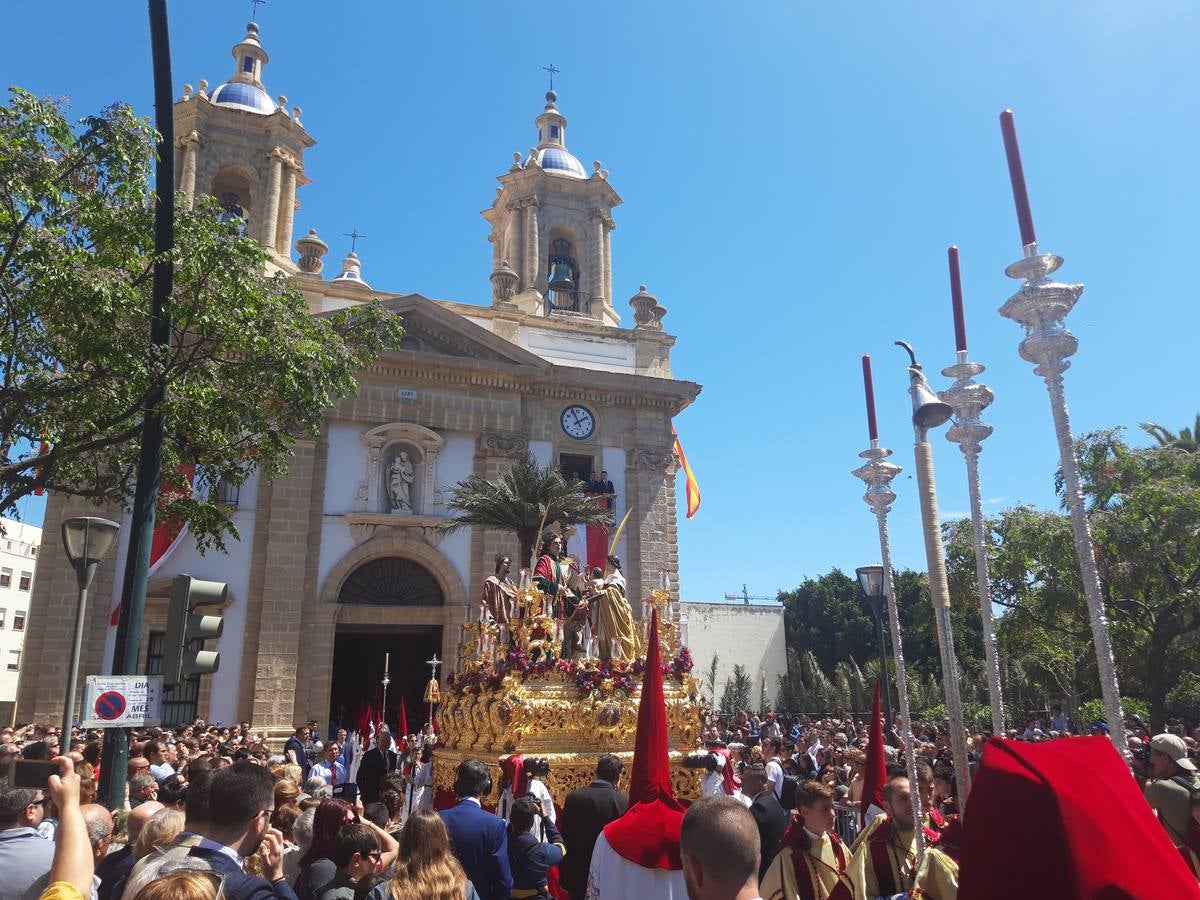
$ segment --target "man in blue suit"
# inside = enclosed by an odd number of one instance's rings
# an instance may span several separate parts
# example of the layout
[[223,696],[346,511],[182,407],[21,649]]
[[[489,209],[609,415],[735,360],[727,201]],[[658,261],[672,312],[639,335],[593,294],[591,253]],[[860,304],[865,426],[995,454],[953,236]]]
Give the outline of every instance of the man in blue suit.
[[508,900],[513,885],[509,864],[506,825],[502,819],[482,809],[480,799],[492,791],[492,778],[486,765],[478,759],[463,760],[457,770],[453,789],[460,802],[456,806],[440,812],[450,836],[453,852],[482,900]]

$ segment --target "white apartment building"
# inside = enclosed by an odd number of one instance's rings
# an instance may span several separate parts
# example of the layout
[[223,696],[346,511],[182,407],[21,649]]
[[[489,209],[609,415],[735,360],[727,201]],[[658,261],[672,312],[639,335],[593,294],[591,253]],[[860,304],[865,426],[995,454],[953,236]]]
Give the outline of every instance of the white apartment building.
[[41,528],[6,518],[1,518],[3,534],[0,538],[0,724],[12,724],[21,667],[26,625],[42,532]]

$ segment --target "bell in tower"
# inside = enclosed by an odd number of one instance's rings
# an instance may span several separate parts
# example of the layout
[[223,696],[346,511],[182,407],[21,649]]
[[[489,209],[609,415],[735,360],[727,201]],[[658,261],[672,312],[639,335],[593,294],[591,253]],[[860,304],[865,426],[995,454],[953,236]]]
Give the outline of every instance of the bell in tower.
[[[545,107],[535,121],[538,143],[526,156],[517,153],[512,167],[498,179],[501,186],[492,207],[482,213],[492,227],[489,239],[493,245],[493,287],[502,283],[507,287],[502,298],[493,290],[493,303],[513,304],[525,314],[539,316],[585,316],[613,326],[621,322],[612,304],[611,234],[615,226],[610,211],[622,202],[598,162],[590,175],[566,146],[567,119],[558,108],[556,92],[547,91]],[[507,289],[508,280],[495,278],[502,267],[517,278],[514,292]]]
[[263,85],[262,74],[269,58],[260,41],[258,24],[250,22],[241,41],[231,49],[236,67],[228,80],[209,91],[207,81],[199,81],[200,90],[194,92],[189,84],[174,109],[177,140],[176,155],[177,182],[190,208],[197,194],[215,196],[222,208],[221,220],[240,222],[239,229],[271,252],[276,267],[297,271],[291,260],[292,230],[299,186],[309,183],[303,172],[303,152],[316,143],[302,127],[298,106],[288,112],[286,96],[273,101]]

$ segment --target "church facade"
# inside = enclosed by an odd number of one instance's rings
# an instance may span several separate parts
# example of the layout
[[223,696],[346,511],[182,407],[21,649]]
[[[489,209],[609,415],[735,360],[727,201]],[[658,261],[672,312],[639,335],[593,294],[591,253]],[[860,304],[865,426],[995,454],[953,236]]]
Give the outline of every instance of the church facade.
[[[177,184],[187,200],[213,194],[303,292],[313,315],[377,299],[404,319],[404,344],[360,374],[358,391],[329,410],[319,438],[300,442],[288,474],[269,483],[254,476],[227,497],[240,538],[202,557],[184,532],[153,565],[142,643],[142,671],[154,673],[161,658],[169,583],[179,573],[229,583],[224,634],[207,648],[221,651],[220,670],[170,692],[165,721],[239,721],[278,732],[302,721],[349,722],[366,700],[378,696],[387,658],[391,685],[387,708],[393,726],[403,697],[411,726],[424,720],[421,694],[433,655],[443,660],[442,681],[452,671],[461,623],[492,569],[495,553],[518,554],[513,536],[474,529],[441,536],[450,489],[473,472],[492,478],[525,452],[583,477],[606,471],[617,521],[633,509],[619,545],[633,605],[666,575],[678,586],[675,475],[671,419],[698,396],[700,385],[673,377],[669,355],[675,340],[663,327],[666,311],[644,287],[622,308],[612,294],[612,210],[622,202],[598,163],[589,173],[566,147],[566,122],[552,90],[536,120],[537,144],[501,174],[493,203],[483,212],[492,249],[490,303],[451,302],[372,288],[354,251],[326,278],[327,246],[314,230],[293,239],[306,153],[315,145],[297,110],[271,99],[261,80],[268,57],[253,23],[233,50],[235,74],[217,88],[187,86],[175,107]],[[47,722],[60,718],[76,584],[57,537],[63,518],[97,511],[76,499],[52,496],[47,506],[42,553],[25,642],[29,670],[19,687],[17,720]],[[92,591],[80,674],[107,672],[111,665],[125,543],[102,569]],[[575,534],[567,549],[583,559],[583,534]]]

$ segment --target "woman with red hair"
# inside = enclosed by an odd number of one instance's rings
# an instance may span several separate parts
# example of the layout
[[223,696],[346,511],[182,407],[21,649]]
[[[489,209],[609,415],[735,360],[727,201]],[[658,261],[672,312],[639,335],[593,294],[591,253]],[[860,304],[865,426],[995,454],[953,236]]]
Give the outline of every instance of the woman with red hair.
[[[314,816],[312,843],[300,861],[300,873],[296,881],[295,890],[299,900],[318,900],[324,890],[336,877],[338,870],[332,858],[334,839],[340,830],[347,825],[360,824],[360,819],[351,804],[336,798],[326,798],[316,809]],[[379,870],[386,870],[395,862],[399,847],[397,841],[383,830],[365,820],[361,820],[375,831],[382,853]]]

